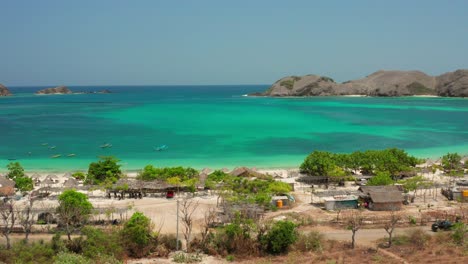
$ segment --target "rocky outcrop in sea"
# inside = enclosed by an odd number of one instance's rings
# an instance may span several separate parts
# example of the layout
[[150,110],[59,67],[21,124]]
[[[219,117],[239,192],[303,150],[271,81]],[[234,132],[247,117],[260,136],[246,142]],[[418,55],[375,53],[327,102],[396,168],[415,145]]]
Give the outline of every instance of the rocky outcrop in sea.
[[0,96],[10,96],[12,95],[8,88],[1,84],[0,85]]
[[44,89],[36,92],[36,94],[70,94],[73,92],[65,86],[59,86],[57,87]]
[[419,71],[378,71],[362,79],[348,81],[341,83],[337,83],[331,78],[324,76],[315,75],[295,76],[284,77],[273,84],[268,90],[250,95],[255,96],[330,96],[351,95],[374,96],[402,96],[425,95],[456,97],[468,97],[468,70],[458,70],[437,76],[431,76]]

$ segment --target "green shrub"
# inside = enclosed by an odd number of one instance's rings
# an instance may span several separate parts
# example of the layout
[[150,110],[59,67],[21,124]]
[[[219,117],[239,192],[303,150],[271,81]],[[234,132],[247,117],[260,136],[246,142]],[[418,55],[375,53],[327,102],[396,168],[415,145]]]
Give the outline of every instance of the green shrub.
[[72,174],[72,178],[73,177],[78,180],[84,180],[86,178],[86,174],[82,172],[76,172]]
[[130,219],[124,226],[121,232],[121,239],[129,255],[133,257],[141,257],[146,256],[150,252],[152,245],[153,240],[152,233],[152,227],[150,219],[140,212],[135,212]]
[[367,185],[370,186],[375,186],[390,185],[394,183],[393,179],[391,177],[390,173],[385,171],[386,172],[377,172],[377,174],[378,175],[374,176],[367,181]]
[[54,264],[92,264],[93,262],[89,259],[81,255],[74,253],[73,253],[62,252],[58,254],[55,260]]
[[312,231],[308,233],[303,233],[299,234],[297,240],[294,244],[294,249],[304,252],[315,251],[322,251],[323,239],[323,235],[320,233],[316,231]]
[[290,221],[279,221],[274,223],[270,230],[264,235],[260,238],[260,242],[267,253],[276,254],[284,253],[288,250],[289,246],[293,244],[297,239],[296,225]]
[[468,237],[468,225],[466,225],[462,222],[458,222],[460,223],[455,223],[452,229],[453,231],[452,237],[454,242],[459,245],[463,245],[467,243]]
[[54,258],[55,253],[50,243],[45,243],[41,239],[41,241],[28,244],[24,241],[21,241],[17,243],[13,244],[12,249],[8,250],[11,255],[8,259],[1,259],[1,261],[5,261],[7,263],[50,263],[50,260]]
[[416,225],[417,223],[417,222],[416,218],[412,216],[408,216],[409,223],[412,225]]
[[178,252],[173,257],[173,261],[177,263],[195,263],[200,262],[202,261],[202,257],[200,254],[196,253],[194,254],[190,253]]
[[114,230],[107,231],[91,227],[86,227],[82,230],[82,234],[87,238],[83,241],[82,250],[83,255],[89,258],[92,258],[100,254],[103,257],[107,256],[111,256],[119,259],[123,259],[124,255],[124,250],[119,238],[118,232]]

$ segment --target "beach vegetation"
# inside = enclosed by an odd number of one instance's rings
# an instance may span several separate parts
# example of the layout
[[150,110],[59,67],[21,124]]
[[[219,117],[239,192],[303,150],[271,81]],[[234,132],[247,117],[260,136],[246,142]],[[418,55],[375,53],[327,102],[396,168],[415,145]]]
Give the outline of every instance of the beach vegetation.
[[150,219],[141,212],[135,212],[131,217],[124,225],[123,229],[121,231],[121,239],[127,252],[129,256],[134,257],[142,257],[148,255],[155,244],[156,238],[154,237],[152,232],[153,226]]
[[24,169],[20,163],[18,162],[10,162],[7,166],[8,172],[6,175],[9,179],[13,179],[18,178],[25,177]]
[[429,180],[420,175],[418,176],[417,176],[398,181],[398,183],[402,185],[405,192],[407,193],[413,191],[415,196],[417,190],[420,188],[424,187],[427,185],[429,185]]
[[333,176],[336,178],[345,177],[359,172],[365,175],[375,175],[379,172],[388,172],[394,180],[404,173],[414,171],[415,166],[423,162],[415,157],[409,155],[403,150],[395,148],[388,148],[390,149],[378,150],[357,151],[350,154],[337,154],[329,152],[316,150],[307,156],[300,166],[301,173],[307,174],[311,176],[324,176],[328,177]]
[[68,190],[65,190],[58,198],[59,205],[56,209],[59,219],[59,225],[63,227],[68,236],[68,240],[71,241],[71,235],[74,231],[82,228],[84,224],[87,220],[90,215],[93,208],[92,204],[88,200],[88,196],[73,189],[72,189]]
[[15,182],[15,186],[19,191],[24,192],[30,191],[33,190],[34,185],[32,179],[26,176],[24,170],[23,166],[18,162],[10,162],[7,166],[8,172],[5,176]]
[[83,172],[74,172],[72,175],[72,177],[78,180],[85,180],[86,176],[87,175]]
[[373,186],[391,185],[395,183],[394,182],[389,172],[388,172],[382,171],[384,172],[377,172],[377,174],[373,177],[368,180],[366,185]]
[[460,173],[462,168],[461,157],[458,153],[447,153],[447,154],[443,156],[441,161],[442,165],[442,167],[446,173],[450,175]]
[[22,192],[25,192],[33,190],[34,186],[32,179],[28,177],[18,177],[14,179],[15,183],[15,187]]
[[157,180],[161,180],[165,181],[169,178],[174,177],[180,177],[181,181],[185,181],[189,179],[198,177],[199,174],[197,170],[189,167],[185,168],[183,167],[169,167],[159,168],[152,165],[148,165],[143,168],[143,170],[138,173],[137,179],[148,181]]
[[115,157],[111,156],[101,156],[98,162],[94,162],[89,165],[88,174],[86,180],[87,183],[92,184],[103,184],[114,183],[122,177],[121,165],[119,164],[120,160]]

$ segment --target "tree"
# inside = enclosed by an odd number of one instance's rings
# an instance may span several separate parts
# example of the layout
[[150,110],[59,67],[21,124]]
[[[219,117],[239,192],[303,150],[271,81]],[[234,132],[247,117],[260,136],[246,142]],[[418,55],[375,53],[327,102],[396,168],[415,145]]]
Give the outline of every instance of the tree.
[[329,152],[319,151],[316,150],[309,154],[300,166],[301,172],[306,173],[312,176],[330,176],[330,172],[335,168],[336,164],[333,158],[333,154]]
[[121,161],[116,158],[111,156],[104,156],[99,158],[101,159],[97,162],[94,162],[89,165],[87,183],[93,184],[114,183],[123,175],[120,169],[121,165],[117,164]]
[[10,249],[11,247],[10,239],[10,235],[16,222],[16,217],[14,211],[14,206],[15,208],[14,201],[11,199],[7,198],[3,200],[3,201],[0,205],[0,217],[2,222],[1,225],[0,229],[1,231],[1,235],[5,237],[7,242],[7,249]]
[[182,216],[182,223],[184,227],[182,231],[183,234],[186,241],[186,246],[187,252],[190,252],[190,245],[191,237],[193,226],[193,214],[198,207],[199,204],[198,201],[184,199],[182,202],[180,211]]
[[272,181],[268,186],[268,192],[274,195],[282,194],[286,194],[290,192],[291,191],[291,187],[288,183],[277,181]]
[[23,177],[25,177],[24,170],[23,168],[19,162],[10,162],[7,166],[8,172],[6,175],[9,179],[13,179]]
[[401,215],[397,213],[395,208],[392,208],[392,209],[388,217],[388,220],[385,222],[384,227],[385,231],[387,232],[389,236],[388,245],[390,248],[392,245],[393,233],[396,226],[398,222],[399,221],[403,218],[402,217]]
[[442,157],[442,166],[445,171],[446,172],[450,174],[457,171],[461,169],[461,156],[457,153],[448,153]]
[[56,210],[59,217],[60,224],[64,226],[69,240],[71,240],[71,233],[76,229],[81,228],[84,223],[88,218],[93,208],[92,204],[88,201],[88,197],[84,194],[72,189],[64,191],[58,198],[59,204]]
[[345,216],[347,217],[345,217],[348,229],[352,231],[352,247],[354,250],[355,246],[355,236],[358,230],[362,227],[363,221],[363,219],[362,212],[358,210],[350,210],[352,211]]
[[33,189],[33,183],[32,179],[28,177],[24,174],[24,170],[20,163],[18,162],[12,162],[7,165],[8,170],[9,170],[6,176],[10,179],[12,179],[15,183],[16,188],[22,192],[24,192],[29,191]]
[[268,252],[274,254],[278,254],[286,252],[291,244],[293,244],[297,239],[297,235],[296,226],[293,222],[289,221],[276,221],[268,232],[260,239],[261,242]]
[[18,214],[17,219],[18,219],[21,226],[23,226],[25,234],[25,240],[27,243],[30,234],[32,230],[32,227],[35,222],[34,218],[36,214],[34,210],[33,211],[34,199],[30,197],[25,207],[17,212]]
[[32,179],[28,177],[18,177],[14,179],[16,188],[22,192],[25,192],[33,190],[34,187]]
[[135,212],[129,220],[130,221],[126,222],[121,232],[121,237],[124,244],[131,257],[142,257],[148,254],[151,248],[151,243],[153,239],[152,234],[152,227],[151,220],[142,213],[140,212]]
[[377,175],[371,178],[367,181],[367,185],[372,186],[390,185],[394,183],[394,182],[389,172],[378,172]]
[[166,180],[167,183],[169,184],[177,187],[177,194],[179,194],[179,191],[180,187],[182,184],[181,178],[177,176],[173,176],[175,177],[171,177]]
[[399,181],[403,186],[404,190],[407,192],[414,191],[414,196],[416,196],[416,193],[418,189],[424,186],[427,181],[422,175],[413,177],[403,180]]

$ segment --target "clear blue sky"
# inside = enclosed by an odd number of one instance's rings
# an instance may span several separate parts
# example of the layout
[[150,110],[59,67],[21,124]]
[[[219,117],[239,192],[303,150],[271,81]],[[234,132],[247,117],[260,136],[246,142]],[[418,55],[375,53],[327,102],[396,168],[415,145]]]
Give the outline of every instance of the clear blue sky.
[[201,84],[269,84],[286,75],[299,75],[312,73],[331,76],[339,81],[360,78],[380,69],[418,69],[430,74],[438,74],[460,68],[468,68],[468,0],[436,1],[426,0],[358,1],[276,1],[270,0],[202,1],[165,1],[149,0],[145,1],[93,0],[66,1],[36,0],[0,0],[0,82],[7,86],[30,85],[50,85]]

